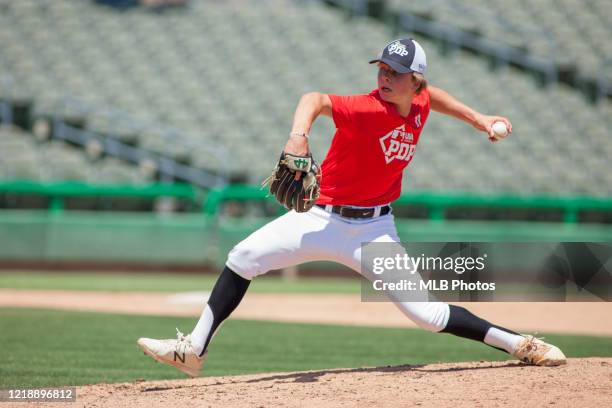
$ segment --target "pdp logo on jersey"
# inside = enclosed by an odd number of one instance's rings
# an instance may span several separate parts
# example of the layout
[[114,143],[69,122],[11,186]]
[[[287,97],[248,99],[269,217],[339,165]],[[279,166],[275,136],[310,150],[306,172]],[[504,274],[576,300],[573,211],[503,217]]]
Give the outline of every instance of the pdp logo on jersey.
[[395,159],[409,162],[412,158],[414,154],[416,146],[414,143],[414,135],[405,131],[405,125],[402,125],[383,136],[379,139],[381,147],[385,156],[386,163],[388,164]]

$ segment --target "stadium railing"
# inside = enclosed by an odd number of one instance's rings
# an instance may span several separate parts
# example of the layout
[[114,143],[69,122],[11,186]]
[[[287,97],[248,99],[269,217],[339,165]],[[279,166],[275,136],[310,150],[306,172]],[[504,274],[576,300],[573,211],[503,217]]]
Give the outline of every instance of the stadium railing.
[[[124,185],[89,185],[75,182],[55,183],[41,183],[22,181],[6,181],[0,183],[0,197],[8,195],[40,195],[51,198],[48,209],[7,209],[0,212],[0,266],[28,265],[70,262],[93,264],[102,267],[110,264],[222,266],[230,249],[238,242],[275,217],[272,213],[249,214],[243,217],[232,216],[237,212],[225,211],[224,206],[233,202],[246,207],[255,207],[263,202],[279,213],[285,212],[265,191],[253,186],[234,185],[205,192],[191,185],[155,184],[142,186]],[[579,222],[578,215],[581,211],[596,210],[612,214],[612,200],[584,197],[526,197],[495,195],[479,196],[464,194],[413,192],[405,194],[394,203],[394,212],[400,213],[403,206],[421,205],[427,209],[427,215],[419,219],[396,216],[397,231],[402,240],[416,242],[572,242],[612,242],[612,224]],[[63,210],[63,200],[73,197],[90,197],[175,197],[195,203],[191,212],[159,214],[155,212],[96,211],[79,211]],[[561,222],[534,222],[522,220],[450,219],[447,213],[456,206],[469,207],[530,208],[561,209],[564,215]]]
[[[504,194],[481,194],[438,192],[408,192],[403,194],[392,205],[397,206],[418,205],[427,208],[427,219],[434,221],[445,220],[446,210],[455,207],[527,209],[557,209],[563,212],[562,219],[564,223],[576,223],[579,219],[578,215],[582,211],[612,211],[612,198],[603,198],[576,196],[572,197],[547,196],[543,195],[535,196],[524,196]],[[223,202],[232,200],[239,201],[265,200],[270,199],[268,192],[252,185],[231,185],[221,189],[211,189],[204,204],[204,212],[212,217],[218,214],[220,206]]]
[[114,184],[110,185],[94,184],[72,181],[44,183],[25,180],[16,180],[14,181],[0,181],[0,194],[23,194],[44,196],[50,199],[48,210],[56,213],[64,210],[64,200],[69,197],[90,197],[94,196],[147,198],[170,197],[187,200],[195,204],[201,201],[201,191],[192,185],[180,183],[159,183],[140,185],[128,184],[122,185]]
[[[274,202],[267,190],[253,185],[234,184],[219,188],[210,189],[206,193],[195,186],[184,183],[155,183],[142,185],[126,184],[102,185],[71,181],[43,183],[25,180],[0,181],[0,194],[24,194],[45,196],[50,199],[48,209],[55,212],[64,210],[63,200],[69,197],[89,197],[93,196],[150,198],[171,197],[187,200],[193,204],[195,208],[201,208],[205,215],[213,218],[219,216],[223,204],[232,201],[242,202],[267,201]],[[420,217],[433,221],[441,221],[447,219],[447,210],[454,208],[520,209],[529,210],[556,210],[562,212],[561,221],[567,224],[579,223],[579,214],[584,211],[600,211],[604,213],[612,212],[612,197],[606,198],[583,196],[569,196],[535,195],[525,196],[493,193],[489,194],[478,194],[458,192],[443,192],[413,191],[402,194],[393,204],[393,207],[418,206],[426,210]],[[282,207],[278,206],[278,214],[285,211]]]

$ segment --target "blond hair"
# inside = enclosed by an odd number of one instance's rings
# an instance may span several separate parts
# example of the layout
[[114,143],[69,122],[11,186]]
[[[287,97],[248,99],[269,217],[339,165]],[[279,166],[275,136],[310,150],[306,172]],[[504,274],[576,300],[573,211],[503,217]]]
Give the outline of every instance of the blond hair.
[[418,94],[423,90],[427,88],[427,81],[422,73],[413,72],[412,75],[413,82],[417,87],[415,91],[416,94]]
[[420,73],[416,72],[412,72],[412,81],[416,86],[415,94],[419,94],[423,89],[427,88],[427,80],[426,80],[424,75]]

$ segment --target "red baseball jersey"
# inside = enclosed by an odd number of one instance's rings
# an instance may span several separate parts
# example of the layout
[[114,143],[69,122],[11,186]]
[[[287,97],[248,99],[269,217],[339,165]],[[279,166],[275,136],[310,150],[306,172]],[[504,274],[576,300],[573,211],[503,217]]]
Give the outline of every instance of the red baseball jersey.
[[347,96],[329,95],[332,103],[332,113],[336,128],[336,132],[327,155],[321,165],[321,186],[318,204],[349,205],[368,207],[389,203],[397,199],[401,191],[402,173],[413,157],[419,137],[428,117],[430,109],[429,91],[424,90],[413,98],[411,110],[407,117],[402,117],[391,104],[381,99],[377,89],[368,94]]

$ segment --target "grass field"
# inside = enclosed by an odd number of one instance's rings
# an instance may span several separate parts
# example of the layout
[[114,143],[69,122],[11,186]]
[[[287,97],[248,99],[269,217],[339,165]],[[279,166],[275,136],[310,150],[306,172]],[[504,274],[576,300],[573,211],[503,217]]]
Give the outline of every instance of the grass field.
[[[194,318],[136,316],[112,314],[0,308],[0,388],[75,385],[104,382],[182,378],[186,377],[173,368],[158,364],[142,354],[135,344],[138,337],[174,338],[174,327],[189,333],[195,322]],[[211,376],[262,372],[313,370],[329,368],[375,366],[480,360],[506,360],[508,355],[484,345],[452,336],[429,333],[422,330],[279,323],[229,319],[211,345],[209,360],[205,364],[205,375]],[[158,291],[162,292],[203,291],[211,289],[217,277],[185,274],[141,273],[39,273],[14,271],[0,273],[0,288],[95,291]],[[253,282],[249,291],[257,293],[360,293],[360,279],[301,279],[294,281],[273,277],[262,277]],[[612,338],[602,337],[550,335],[545,337],[563,349],[569,357],[598,356],[612,356]]]
[[[188,333],[194,323],[193,318],[155,317],[17,309],[0,309],[0,332],[2,336],[2,347],[0,351],[0,387],[31,387],[129,381],[140,379],[158,379],[185,378],[180,372],[157,363],[140,353],[135,343],[138,337],[174,337],[174,326]],[[247,373],[306,370],[345,367],[376,366],[476,360],[506,360],[508,355],[478,343],[456,338],[450,335],[429,333],[421,330],[370,328],[229,320],[212,344],[208,360],[205,364],[205,376]],[[612,356],[611,339],[594,337],[549,335],[548,339],[561,347],[569,357],[590,356]]]
[[[87,272],[63,273],[12,271],[1,271],[0,276],[0,288],[60,290],[132,292],[170,292],[193,291],[210,291],[217,279],[217,275],[202,275],[171,273],[99,273]],[[302,278],[295,280],[289,280],[278,277],[260,277],[254,280],[249,289],[252,293],[360,293],[360,281],[357,273],[354,279],[330,278]]]

